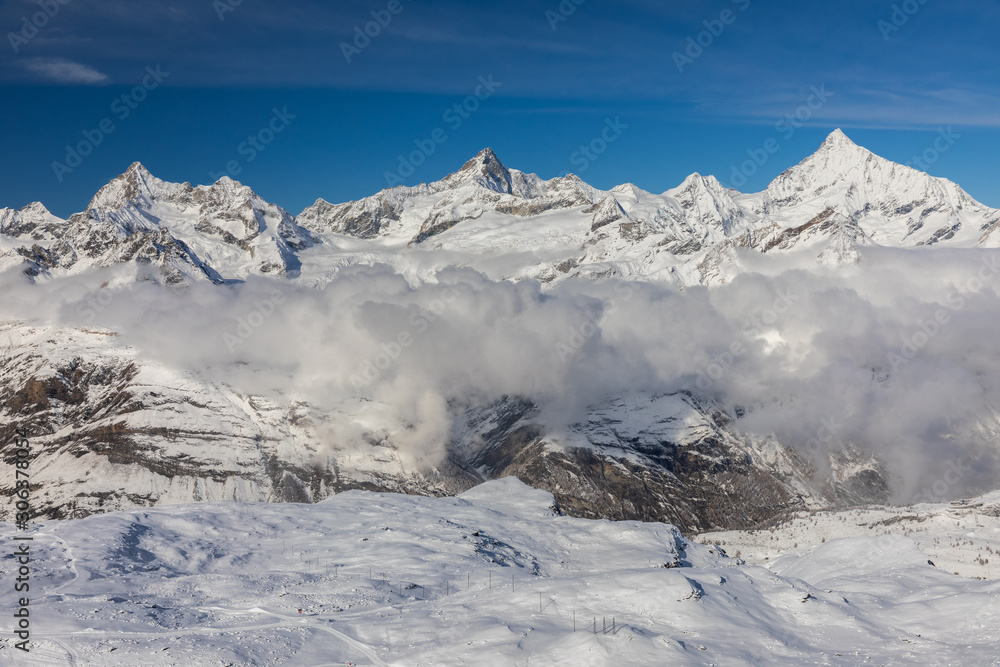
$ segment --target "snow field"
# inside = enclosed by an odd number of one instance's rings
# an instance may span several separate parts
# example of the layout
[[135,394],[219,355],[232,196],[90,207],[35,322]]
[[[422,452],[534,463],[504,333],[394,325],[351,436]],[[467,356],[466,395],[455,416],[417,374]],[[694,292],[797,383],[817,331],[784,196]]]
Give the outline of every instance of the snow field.
[[927,556],[906,536],[838,538],[770,564],[770,569],[725,556],[716,546],[690,543],[669,525],[584,520],[554,515],[552,497],[510,478],[481,485],[458,497],[438,499],[352,491],[314,505],[219,503],[165,507],[42,524],[36,532],[31,655],[27,660],[4,641],[0,659],[5,664],[60,665],[484,665],[997,664],[1000,613],[998,582],[960,578],[926,563]]

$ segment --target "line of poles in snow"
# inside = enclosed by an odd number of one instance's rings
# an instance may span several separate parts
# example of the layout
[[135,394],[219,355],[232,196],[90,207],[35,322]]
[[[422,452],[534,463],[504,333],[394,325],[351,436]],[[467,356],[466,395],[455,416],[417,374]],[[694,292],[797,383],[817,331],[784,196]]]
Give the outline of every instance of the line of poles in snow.
[[[602,635],[617,634],[618,629],[616,617],[612,616],[610,628],[607,617],[602,617],[602,624],[600,632]],[[393,591],[385,572],[379,572],[379,578],[375,578],[376,573],[373,567],[369,567],[369,581],[378,581],[384,586]],[[412,590],[419,586],[421,600],[427,599],[425,586],[411,583],[406,590]],[[321,558],[317,555],[314,559],[306,558],[303,552],[299,552],[300,562],[319,564]],[[445,595],[450,595],[459,589],[452,589],[451,580],[445,580]],[[492,591],[494,581],[493,572],[491,569],[488,573],[487,589]],[[277,538],[277,530],[268,528],[264,530],[267,538]],[[539,592],[539,613],[544,613],[545,607],[543,593]],[[332,564],[335,580],[340,578],[340,565]],[[596,615],[592,620],[592,634],[599,634]],[[515,576],[512,572],[510,580],[510,588],[512,593],[516,591]],[[572,616],[573,632],[577,632],[577,615],[575,610]],[[471,589],[471,572],[467,573],[465,590]],[[401,581],[395,590],[401,597],[403,593],[403,584]],[[326,576],[330,575],[331,563],[325,563]],[[285,550],[285,540],[282,538],[282,549]],[[346,575],[346,579],[354,579],[352,575]],[[357,579],[361,579],[363,575],[358,575]],[[251,515],[256,519],[256,514]]]

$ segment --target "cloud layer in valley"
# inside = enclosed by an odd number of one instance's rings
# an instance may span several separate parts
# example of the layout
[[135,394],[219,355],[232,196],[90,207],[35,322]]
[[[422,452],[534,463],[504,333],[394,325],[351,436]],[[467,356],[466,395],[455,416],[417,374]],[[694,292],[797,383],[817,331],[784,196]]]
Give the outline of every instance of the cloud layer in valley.
[[[388,266],[354,267],[320,290],[266,279],[231,287],[201,285],[171,290],[149,282],[101,291],[106,275],[31,285],[21,275],[5,274],[0,316],[116,331],[145,358],[205,374],[245,392],[307,402],[332,413],[367,399],[384,411],[377,416],[400,427],[396,442],[412,465],[435,463],[444,457],[455,410],[511,395],[532,396],[554,428],[572,423],[605,398],[636,392],[692,392],[741,415],[735,426],[746,433],[771,434],[809,457],[817,455],[816,441],[835,447],[853,444],[877,453],[895,477],[895,500],[952,497],[996,487],[1000,409],[1000,341],[994,333],[1000,318],[1000,254],[994,251],[906,250],[866,249],[860,267],[824,268],[790,259],[745,257],[749,271],[723,287],[678,290],[662,285],[610,280],[599,282],[569,281],[546,287],[534,281],[496,282],[470,269],[446,269],[431,283],[413,285]],[[346,424],[333,432],[360,441],[361,432]]]

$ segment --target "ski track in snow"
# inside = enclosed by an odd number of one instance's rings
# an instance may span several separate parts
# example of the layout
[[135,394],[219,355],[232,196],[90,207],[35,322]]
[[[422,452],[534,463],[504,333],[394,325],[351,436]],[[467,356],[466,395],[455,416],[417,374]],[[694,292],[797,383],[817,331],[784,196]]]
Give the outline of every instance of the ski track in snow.
[[288,621],[287,625],[305,625],[334,635],[358,650],[367,657],[376,665],[387,667],[371,649],[358,641],[341,632],[322,624],[310,622],[310,616],[291,616],[275,613],[262,608],[242,609],[232,609],[220,607],[211,607],[205,609],[231,614],[240,614],[259,613],[268,615]]

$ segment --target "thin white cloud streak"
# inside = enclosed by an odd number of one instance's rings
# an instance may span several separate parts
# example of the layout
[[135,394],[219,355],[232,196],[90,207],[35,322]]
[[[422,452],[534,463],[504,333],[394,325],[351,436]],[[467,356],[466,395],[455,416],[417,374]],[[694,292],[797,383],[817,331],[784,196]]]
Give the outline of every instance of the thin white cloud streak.
[[844,80],[837,76],[824,77],[818,74],[811,84],[799,87],[780,84],[757,91],[734,90],[731,86],[719,86],[711,91],[699,90],[697,99],[701,104],[701,110],[718,119],[741,120],[771,124],[783,118],[805,103],[811,94],[808,85],[825,86],[833,93],[832,99],[811,114],[809,124],[872,129],[922,129],[944,125],[980,127],[1000,127],[1000,118],[995,111],[1000,104],[1000,92],[994,89],[984,89],[979,86],[964,88],[953,85],[934,89],[915,83],[911,86],[900,87],[898,83],[874,80]]
[[106,75],[86,65],[61,58],[32,58],[23,60],[23,67],[32,74],[44,80],[59,83],[82,85],[98,85],[108,83],[111,79]]
[[[582,419],[590,405],[633,392],[693,391],[728,408],[747,411],[735,425],[746,433],[775,434],[782,443],[804,452],[825,419],[843,425],[833,445],[856,445],[876,453],[894,474],[895,500],[916,499],[945,474],[948,462],[975,456],[977,466],[948,491],[958,496],[999,486],[998,443],[1000,436],[1000,295],[1000,275],[971,293],[966,288],[984,260],[997,257],[996,252],[935,250],[926,252],[868,249],[861,268],[822,269],[797,259],[745,258],[751,271],[724,287],[679,292],[662,285],[615,282],[567,282],[546,290],[537,282],[495,282],[467,268],[441,271],[438,284],[412,285],[388,267],[353,268],[322,290],[263,280],[228,289],[204,284],[175,294],[145,283],[122,290],[94,323],[121,332],[122,342],[163,363],[204,373],[246,392],[308,402],[332,413],[349,411],[361,395],[373,401],[386,425],[402,433],[398,442],[410,462],[442,460],[455,411],[515,394],[534,398],[554,428]],[[77,307],[86,290],[76,282],[18,287],[5,279],[4,317],[38,317],[66,325],[81,325]],[[222,338],[277,288],[284,297],[279,313],[267,320],[232,354]],[[890,356],[944,308],[950,319],[908,362],[895,368]],[[377,380],[359,390],[351,383],[403,333],[413,338]],[[764,313],[779,293],[790,294],[795,304],[761,335],[747,332],[743,325]],[[699,390],[698,377],[736,341],[746,348],[707,391]],[[575,355],[560,355],[558,347],[590,321],[598,326]],[[458,295],[441,309],[445,289]],[[955,309],[953,295],[963,294],[964,306]]]

